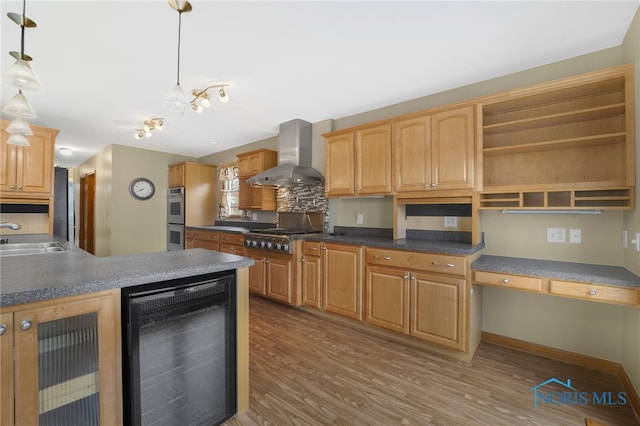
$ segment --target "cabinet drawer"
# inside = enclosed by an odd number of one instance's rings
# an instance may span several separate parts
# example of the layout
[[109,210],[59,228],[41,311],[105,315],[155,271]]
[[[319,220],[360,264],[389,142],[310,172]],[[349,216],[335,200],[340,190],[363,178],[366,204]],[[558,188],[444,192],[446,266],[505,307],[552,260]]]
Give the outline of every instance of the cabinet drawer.
[[602,285],[564,281],[550,280],[550,285],[549,292],[556,295],[565,296],[597,301],[629,305],[634,306],[640,306],[640,289],[612,287]]
[[436,272],[459,275],[465,275],[466,271],[466,260],[464,257],[397,250],[378,249],[366,248],[366,264],[382,265],[420,271]]
[[194,247],[197,248],[202,248],[210,250],[219,251],[220,249],[220,245],[217,241],[213,241],[201,240],[196,239],[195,241],[194,239]]
[[220,237],[218,236],[220,236],[219,232],[208,231],[200,230],[196,230],[195,229],[194,234],[195,239],[199,240],[208,241],[213,241],[218,242]]
[[231,233],[220,233],[220,242],[235,245],[243,246],[244,244],[244,236],[243,234]]
[[320,256],[321,250],[321,242],[303,241],[303,255],[307,256],[318,257]]
[[522,290],[526,290],[538,292],[542,292],[542,278],[530,277],[499,273],[479,271],[473,271],[473,282],[479,284],[485,284],[507,288],[512,288]]

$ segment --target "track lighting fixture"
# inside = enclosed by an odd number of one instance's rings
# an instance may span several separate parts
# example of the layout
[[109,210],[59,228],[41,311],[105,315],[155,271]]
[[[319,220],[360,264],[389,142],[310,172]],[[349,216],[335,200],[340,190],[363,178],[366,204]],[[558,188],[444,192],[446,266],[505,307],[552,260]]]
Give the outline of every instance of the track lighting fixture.
[[224,103],[228,102],[229,98],[224,89],[230,85],[226,83],[219,83],[210,85],[200,90],[195,88],[192,92],[193,98],[190,102],[191,108],[198,113],[202,113],[204,109],[210,107],[210,96],[208,93],[208,89],[218,89],[218,95],[221,102]]
[[152,118],[144,121],[142,128],[136,130],[134,137],[136,139],[140,139],[143,137],[147,137],[147,138],[152,136],[152,131],[155,130],[162,131],[164,124],[164,118],[160,117],[158,118]]

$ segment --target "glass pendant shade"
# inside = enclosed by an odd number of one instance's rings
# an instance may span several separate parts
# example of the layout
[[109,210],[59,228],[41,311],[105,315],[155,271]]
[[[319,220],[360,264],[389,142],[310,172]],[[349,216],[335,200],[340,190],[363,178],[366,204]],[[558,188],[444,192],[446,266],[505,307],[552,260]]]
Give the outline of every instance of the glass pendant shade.
[[21,146],[30,146],[30,144],[25,136],[20,134],[13,134],[7,139],[6,143],[10,145]]
[[163,102],[163,106],[170,110],[177,112],[184,112],[189,109],[190,105],[181,86],[178,83],[165,97]]
[[10,99],[5,105],[2,109],[2,112],[14,116],[25,118],[36,118],[36,114],[28,101],[24,95],[20,92]]
[[20,117],[18,117],[10,123],[8,127],[6,128],[6,132],[13,134],[17,134],[25,136],[29,136],[34,135],[28,124]]
[[40,91],[45,90],[30,66],[28,62],[23,59],[19,59],[2,75],[2,79],[10,85],[19,89],[31,91]]

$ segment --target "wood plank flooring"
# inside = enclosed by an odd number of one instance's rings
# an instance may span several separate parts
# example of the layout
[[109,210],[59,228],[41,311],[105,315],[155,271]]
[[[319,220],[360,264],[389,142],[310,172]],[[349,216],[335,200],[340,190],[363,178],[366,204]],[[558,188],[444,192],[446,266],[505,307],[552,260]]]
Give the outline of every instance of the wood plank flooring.
[[[623,392],[622,385],[616,376],[485,343],[481,345],[472,362],[468,364],[437,354],[378,336],[323,317],[252,296],[250,302],[250,410],[227,421],[225,426],[252,425],[496,425],[584,425],[587,418],[608,425],[640,425],[629,405],[610,406],[589,404],[580,405],[550,404],[539,403],[535,409],[532,388],[553,377],[564,382],[570,377],[572,386],[583,392]],[[543,388],[548,392],[563,392],[563,388],[556,384]]]

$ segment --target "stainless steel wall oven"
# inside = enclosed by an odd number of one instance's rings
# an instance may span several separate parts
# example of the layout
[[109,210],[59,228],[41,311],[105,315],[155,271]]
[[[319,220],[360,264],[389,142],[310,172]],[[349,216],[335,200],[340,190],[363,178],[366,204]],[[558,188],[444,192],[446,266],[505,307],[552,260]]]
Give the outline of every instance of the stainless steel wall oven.
[[167,219],[168,223],[167,234],[167,250],[180,250],[184,249],[185,213],[185,191],[184,187],[178,187],[168,189],[168,200]]
[[123,374],[124,425],[218,425],[236,413],[236,279],[235,270],[122,289]]

